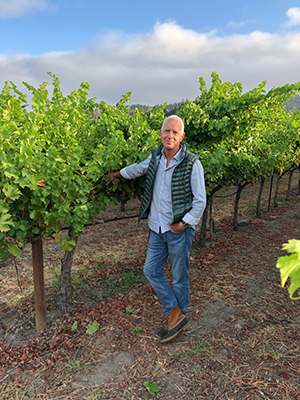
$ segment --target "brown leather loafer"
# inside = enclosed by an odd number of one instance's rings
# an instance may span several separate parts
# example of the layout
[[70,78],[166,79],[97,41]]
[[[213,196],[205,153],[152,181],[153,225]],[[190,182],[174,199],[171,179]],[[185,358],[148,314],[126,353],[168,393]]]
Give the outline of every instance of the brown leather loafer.
[[180,332],[184,330],[189,326],[189,322],[187,318],[185,317],[177,326],[167,331],[167,333],[160,339],[161,343],[166,343],[174,339]]

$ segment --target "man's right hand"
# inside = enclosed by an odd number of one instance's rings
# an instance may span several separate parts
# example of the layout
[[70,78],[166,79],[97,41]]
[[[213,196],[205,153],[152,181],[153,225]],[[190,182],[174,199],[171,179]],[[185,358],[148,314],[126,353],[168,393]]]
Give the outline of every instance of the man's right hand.
[[113,180],[116,178],[121,177],[121,175],[120,171],[118,171],[105,175],[105,177],[109,179],[106,183],[106,186],[108,186],[112,181]]

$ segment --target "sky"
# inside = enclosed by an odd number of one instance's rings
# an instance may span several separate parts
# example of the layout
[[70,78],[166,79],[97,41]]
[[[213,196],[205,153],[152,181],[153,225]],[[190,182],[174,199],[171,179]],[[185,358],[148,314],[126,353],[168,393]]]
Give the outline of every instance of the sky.
[[266,89],[300,81],[300,6],[298,2],[287,0],[254,0],[246,2],[242,0],[190,0],[139,1],[109,0],[0,0],[0,63],[1,89],[6,81],[11,81],[23,92],[27,92],[22,81],[37,87],[45,81],[52,83],[47,71],[54,73],[59,78],[64,95],[77,88],[83,80],[90,84],[90,96],[115,105],[126,92],[132,92],[130,103],[150,105],[178,102],[184,99],[194,100],[199,94],[199,77],[203,77],[208,88],[211,83],[211,72],[217,72],[222,81],[241,82],[245,92],[257,87],[262,81],[267,80]]

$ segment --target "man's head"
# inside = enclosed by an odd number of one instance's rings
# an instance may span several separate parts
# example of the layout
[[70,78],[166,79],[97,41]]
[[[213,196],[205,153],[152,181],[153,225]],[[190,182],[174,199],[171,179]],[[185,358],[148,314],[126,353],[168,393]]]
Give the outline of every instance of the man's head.
[[165,150],[175,152],[179,151],[180,143],[183,139],[185,135],[184,128],[184,124],[181,118],[175,115],[171,115],[164,120],[160,133],[161,139]]

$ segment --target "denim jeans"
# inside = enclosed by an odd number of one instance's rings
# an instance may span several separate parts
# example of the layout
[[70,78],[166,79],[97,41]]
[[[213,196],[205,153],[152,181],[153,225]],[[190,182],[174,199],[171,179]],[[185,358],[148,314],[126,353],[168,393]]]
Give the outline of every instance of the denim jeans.
[[[165,315],[169,314],[170,310],[174,308],[178,305],[181,310],[184,314],[188,311],[190,296],[189,261],[190,251],[195,232],[193,228],[188,227],[181,234],[176,234],[170,231],[158,234],[151,230],[148,242],[147,253],[144,269],[144,273],[146,277],[155,291],[162,304]],[[173,289],[163,271],[169,256],[172,268]]]

